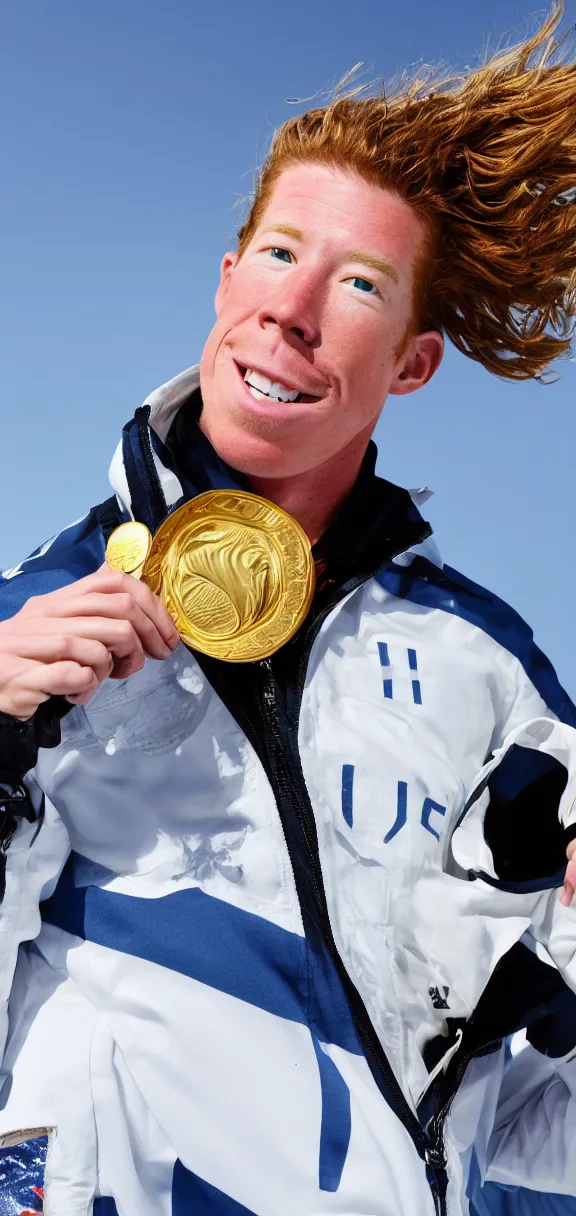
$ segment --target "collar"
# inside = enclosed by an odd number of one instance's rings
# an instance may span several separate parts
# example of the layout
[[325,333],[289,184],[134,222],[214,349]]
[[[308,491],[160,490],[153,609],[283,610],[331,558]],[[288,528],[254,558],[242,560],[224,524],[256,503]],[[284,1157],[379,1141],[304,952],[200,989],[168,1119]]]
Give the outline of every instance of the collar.
[[[110,478],[113,488],[128,515],[145,523],[153,533],[169,512],[198,494],[215,489],[250,489],[248,479],[222,461],[198,425],[202,406],[198,367],[193,367],[151,395],[123,430],[122,440],[111,465]],[[399,554],[421,545],[431,534],[431,526],[422,519],[411,493],[376,475],[377,447],[371,440],[353,490],[312,552],[331,580],[345,581],[361,570],[378,571],[383,555],[391,550]]]

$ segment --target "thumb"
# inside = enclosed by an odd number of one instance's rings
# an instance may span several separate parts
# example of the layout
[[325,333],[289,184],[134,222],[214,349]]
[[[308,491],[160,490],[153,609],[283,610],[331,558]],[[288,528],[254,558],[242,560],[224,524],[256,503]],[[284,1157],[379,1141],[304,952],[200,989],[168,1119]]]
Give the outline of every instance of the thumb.
[[560,898],[560,902],[565,906],[570,906],[576,891],[576,839],[569,842],[566,851],[568,862],[562,892]]

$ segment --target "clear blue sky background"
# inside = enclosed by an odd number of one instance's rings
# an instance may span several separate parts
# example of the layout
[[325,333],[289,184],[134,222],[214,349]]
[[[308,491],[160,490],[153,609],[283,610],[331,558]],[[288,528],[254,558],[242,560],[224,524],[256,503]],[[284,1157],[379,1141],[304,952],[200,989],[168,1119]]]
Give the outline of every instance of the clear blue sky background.
[[[285,100],[328,87],[360,59],[388,78],[413,61],[473,63],[488,40],[493,47],[509,30],[525,33],[533,12],[528,0],[484,0],[480,3],[419,0],[294,0],[289,4],[257,0],[5,0],[0,21],[0,88],[4,130],[2,136],[2,445],[0,566],[9,565],[107,494],[107,467],[122,425],[149,390],[196,360],[212,321],[212,303],[219,262],[239,223],[238,199],[247,194],[274,127],[290,113]],[[437,494],[427,509],[446,559],[508,600],[528,619],[572,695],[576,697],[574,503],[576,370],[567,362],[558,385],[506,385],[451,350],[431,386],[412,397],[390,399],[377,432],[382,474],[404,485],[431,484]]]

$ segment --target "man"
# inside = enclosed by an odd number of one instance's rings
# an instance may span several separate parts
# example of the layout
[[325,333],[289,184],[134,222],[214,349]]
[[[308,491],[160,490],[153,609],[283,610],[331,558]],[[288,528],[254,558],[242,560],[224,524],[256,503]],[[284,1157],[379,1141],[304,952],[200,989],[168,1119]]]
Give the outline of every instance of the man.
[[[451,90],[334,102],[290,121],[277,133],[236,252],[225,254],[216,301],[217,318],[199,365],[156,392],[126,427],[110,472],[114,496],[4,576],[0,642],[5,870],[0,935],[6,1043],[0,1129],[19,1187],[31,1152],[48,1211],[64,1216],[202,1213],[415,1216],[465,1211],[461,1161],[473,1150],[487,1165],[506,1034],[541,1017],[575,983],[572,862],[560,903],[566,849],[574,849],[574,709],[524,623],[500,601],[441,563],[411,495],[375,477],[371,436],[387,395],[414,392],[432,377],[442,357],[443,333],[493,371],[512,378],[536,376],[568,346],[573,314],[575,210],[561,205],[576,182],[575,68],[550,61],[558,11],[530,44],[491,63]],[[207,490],[253,490],[292,514],[312,542],[318,587],[305,625],[277,653],[252,664],[227,663],[187,649],[149,587],[103,566],[107,538],[120,522],[134,517],[154,532],[173,508]],[[510,1171],[537,1190],[546,1174],[541,1132],[527,1150],[523,1108],[510,1112],[504,1155]],[[570,1193],[574,1155],[558,1149],[554,1190]],[[561,1094],[547,1088],[539,1109],[543,1120]]]

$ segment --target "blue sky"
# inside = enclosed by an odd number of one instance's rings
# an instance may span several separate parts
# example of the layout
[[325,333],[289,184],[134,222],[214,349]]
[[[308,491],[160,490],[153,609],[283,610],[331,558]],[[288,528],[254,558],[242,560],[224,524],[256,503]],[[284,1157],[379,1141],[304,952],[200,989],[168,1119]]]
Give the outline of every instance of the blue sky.
[[[328,88],[359,59],[388,79],[420,59],[463,67],[509,31],[526,32],[534,9],[524,0],[393,4],[388,0],[295,0],[289,5],[260,0],[162,0],[25,0],[5,0],[0,55],[0,93],[4,120],[2,200],[2,447],[0,565],[9,565],[107,494],[107,467],[122,425],[149,390],[196,360],[212,322],[213,297],[220,257],[233,244],[245,197],[274,128],[292,111],[285,100]],[[576,695],[574,530],[575,366],[563,363],[559,384],[506,385],[451,350],[432,384],[415,396],[390,399],[377,431],[380,473],[404,485],[430,484],[437,493],[427,510],[446,560],[510,601],[530,622],[572,696]]]

